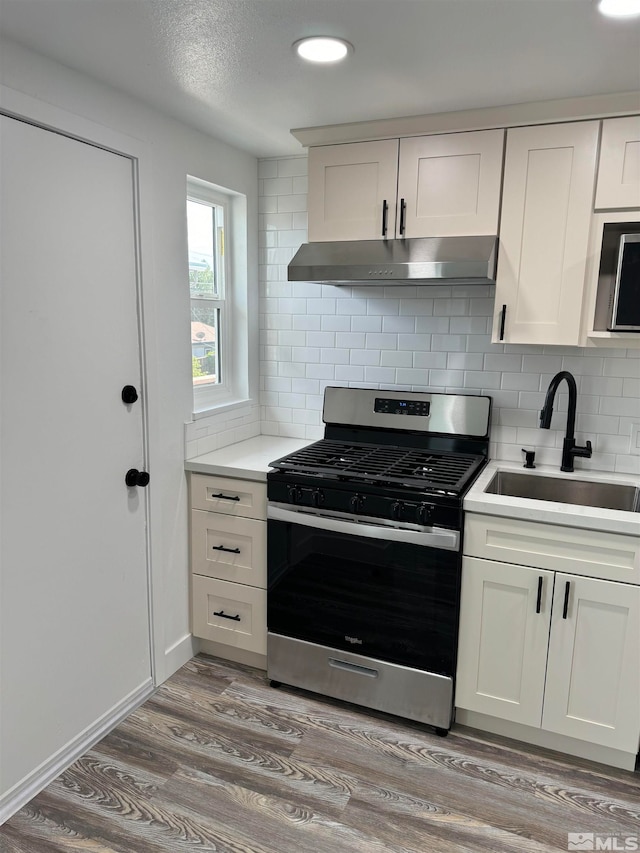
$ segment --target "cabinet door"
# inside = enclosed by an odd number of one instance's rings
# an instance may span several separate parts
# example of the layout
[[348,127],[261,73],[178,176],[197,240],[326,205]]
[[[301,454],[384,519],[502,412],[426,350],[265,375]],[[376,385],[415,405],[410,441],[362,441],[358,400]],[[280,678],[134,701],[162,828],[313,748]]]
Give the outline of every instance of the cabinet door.
[[464,558],[463,569],[456,695],[455,706],[536,727],[541,724],[553,584],[553,572],[472,558]]
[[596,209],[627,208],[640,208],[640,116],[604,120],[599,163],[595,205]]
[[[504,130],[485,131],[406,138],[400,141],[398,184],[398,236],[410,237],[462,235],[496,235],[498,230],[504,136]],[[403,220],[404,230],[400,228],[400,208],[404,203],[405,209]]]
[[[506,153],[495,305],[494,342],[578,345],[579,339],[589,233],[591,219],[599,123],[595,121],[512,129],[508,131]],[[507,313],[501,323],[503,306]]]
[[556,576],[542,728],[554,732],[629,752],[637,751],[640,732],[640,587],[562,574]]
[[[333,241],[379,239],[394,236],[395,207],[397,183],[398,139],[381,141],[314,147],[309,152],[308,231],[310,241]],[[383,217],[386,221],[387,234],[383,234]]]

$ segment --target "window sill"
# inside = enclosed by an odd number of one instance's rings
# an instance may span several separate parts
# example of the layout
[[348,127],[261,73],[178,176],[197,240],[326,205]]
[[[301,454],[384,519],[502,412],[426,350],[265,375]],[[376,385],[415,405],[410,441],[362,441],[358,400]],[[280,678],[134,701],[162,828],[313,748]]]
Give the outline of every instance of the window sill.
[[211,405],[207,407],[193,412],[192,415],[192,420],[197,420],[228,412],[242,408],[257,405],[256,401],[249,398],[244,399],[228,401],[215,405]]

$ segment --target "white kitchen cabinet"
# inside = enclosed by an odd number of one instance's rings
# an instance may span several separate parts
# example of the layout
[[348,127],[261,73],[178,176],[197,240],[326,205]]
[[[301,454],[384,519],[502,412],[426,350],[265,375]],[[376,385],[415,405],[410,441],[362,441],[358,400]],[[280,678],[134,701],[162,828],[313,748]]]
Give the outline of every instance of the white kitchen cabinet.
[[192,598],[192,625],[194,636],[219,644],[223,652],[227,647],[231,659],[236,659],[231,650],[236,649],[260,655],[266,655],[266,483],[193,473],[191,478],[191,546]]
[[316,147],[309,150],[309,241],[318,241],[461,235],[497,234],[501,185],[504,130],[480,131]]
[[583,297],[596,168],[599,122],[592,121],[508,129],[507,136],[493,334],[493,342],[576,345],[580,342]]
[[623,750],[637,749],[640,730],[640,588],[591,578],[568,575],[557,573],[555,583],[542,726],[545,730]]
[[473,235],[496,235],[498,231],[504,140],[504,130],[495,130],[406,138],[400,139],[400,149],[398,179],[398,205],[396,235],[406,237]]
[[[457,707],[625,753],[634,757],[640,741],[640,588],[638,578],[640,543],[633,537],[471,513],[466,521],[456,698]],[[569,569],[563,572],[550,569],[553,565]],[[611,576],[632,582],[611,581]]]
[[309,150],[308,180],[308,236],[310,241],[371,240],[394,236],[395,207],[398,159],[398,139],[316,147]]
[[468,557],[464,557],[460,620],[459,657],[455,705],[531,726],[541,726],[553,586],[553,572]]
[[606,119],[603,122],[595,203],[595,209],[640,209],[640,115],[622,118]]

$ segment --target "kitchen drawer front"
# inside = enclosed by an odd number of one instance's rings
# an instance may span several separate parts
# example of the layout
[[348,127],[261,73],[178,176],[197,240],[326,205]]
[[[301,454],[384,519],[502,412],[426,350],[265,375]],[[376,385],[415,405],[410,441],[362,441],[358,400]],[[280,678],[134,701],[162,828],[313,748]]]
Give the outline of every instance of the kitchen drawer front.
[[192,575],[192,598],[193,632],[195,636],[227,645],[261,654],[266,654],[266,591],[261,589],[200,576]]
[[464,532],[464,551],[465,555],[539,568],[640,585],[640,541],[635,537],[584,529],[470,513],[466,517]]
[[233,516],[261,519],[266,520],[266,507],[267,503],[266,488],[266,483],[207,475],[191,474],[191,508],[215,512]]
[[266,588],[266,547],[267,525],[266,521],[244,518],[236,518],[221,514],[192,510],[191,517],[191,567],[192,573],[262,588]]

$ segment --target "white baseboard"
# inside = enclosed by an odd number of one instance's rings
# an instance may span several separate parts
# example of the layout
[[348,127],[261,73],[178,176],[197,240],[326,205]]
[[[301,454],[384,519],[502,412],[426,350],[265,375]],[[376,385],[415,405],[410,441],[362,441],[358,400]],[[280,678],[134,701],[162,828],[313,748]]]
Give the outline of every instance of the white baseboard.
[[178,640],[165,651],[164,660],[164,672],[162,678],[158,678],[158,684],[167,679],[199,652],[199,641],[189,633]]
[[499,719],[482,713],[456,708],[455,724],[503,736],[526,743],[622,769],[633,771],[636,763],[636,753],[630,753],[562,735]]
[[68,767],[111,731],[118,724],[152,695],[155,690],[150,680],[145,682],[58,751],[0,797],[0,826],[41,791]]
[[266,671],[267,667],[267,662],[266,655],[261,654],[241,649],[217,642],[203,639],[198,640],[198,651],[212,656],[250,666]]

